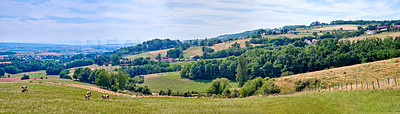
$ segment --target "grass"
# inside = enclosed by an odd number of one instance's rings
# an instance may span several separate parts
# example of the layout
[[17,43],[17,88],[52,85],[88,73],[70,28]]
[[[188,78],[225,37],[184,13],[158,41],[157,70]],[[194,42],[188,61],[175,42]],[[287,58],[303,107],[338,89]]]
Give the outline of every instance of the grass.
[[[139,84],[139,85],[144,86],[148,86],[152,92],[159,92],[159,90],[167,90],[168,88],[172,90],[173,91],[177,91],[179,90],[180,92],[187,91],[191,91],[191,90],[200,92],[204,92],[211,84],[211,80],[193,80],[185,79],[180,77],[179,72],[169,72],[167,73],[162,73],[149,75],[145,75],[145,81],[143,84]],[[235,82],[231,82],[231,87],[236,88],[238,85],[239,84]],[[146,78],[147,76],[151,76],[151,78]]]
[[[48,75],[45,73],[40,73],[38,74],[30,74],[29,77],[32,78],[38,78],[43,77],[44,78]],[[18,75],[16,76],[11,77],[13,78],[21,78],[24,76],[22,75]]]
[[333,83],[342,82],[352,82],[364,80],[383,79],[396,77],[398,79],[400,75],[400,58],[394,58],[392,59],[384,60],[372,62],[367,63],[341,67],[318,71],[287,76],[278,78],[276,78],[275,84],[277,84],[284,92],[288,92],[294,90],[294,83],[296,80],[317,79],[321,80],[321,81],[333,84]]
[[124,55],[123,58],[134,59],[141,57],[146,58],[147,57],[156,58],[148,53],[140,53],[142,54],[130,55]]
[[[101,99],[102,93],[92,92],[92,96],[90,100],[86,100],[83,96],[87,90],[73,87],[52,84],[38,83],[28,83],[28,81],[19,81],[21,82],[4,83],[0,84],[0,95],[1,93],[0,102],[0,113],[95,113],[184,113],[391,113],[398,113],[400,110],[399,95],[400,91],[391,89],[385,90],[328,92],[324,93],[313,93],[299,94],[287,96],[265,97],[240,98],[234,99],[211,99],[189,98],[165,97],[151,98],[133,98],[111,95],[109,101]],[[29,86],[29,93],[21,93],[21,86]]]

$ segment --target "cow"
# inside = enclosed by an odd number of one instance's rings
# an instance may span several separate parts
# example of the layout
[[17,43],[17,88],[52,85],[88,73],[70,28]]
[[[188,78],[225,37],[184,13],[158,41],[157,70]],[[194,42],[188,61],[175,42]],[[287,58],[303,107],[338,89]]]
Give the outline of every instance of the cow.
[[89,90],[86,95],[87,95],[91,96],[91,92]]
[[102,95],[102,98],[105,99],[109,100],[109,95]]
[[90,99],[90,96],[88,95],[84,95],[85,99]]
[[27,86],[22,86],[22,92],[20,93],[27,92],[28,92],[28,90]]

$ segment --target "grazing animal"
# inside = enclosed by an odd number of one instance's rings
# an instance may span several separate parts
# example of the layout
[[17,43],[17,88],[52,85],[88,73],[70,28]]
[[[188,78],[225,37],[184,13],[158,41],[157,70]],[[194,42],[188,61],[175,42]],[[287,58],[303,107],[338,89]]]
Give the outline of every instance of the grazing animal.
[[89,90],[86,95],[87,95],[91,96],[91,92]]
[[88,95],[84,95],[85,97],[85,99],[90,99],[90,96]]
[[27,86],[22,86],[22,94],[24,92],[28,92],[28,90]]
[[102,98],[105,99],[109,100],[109,95],[102,95]]

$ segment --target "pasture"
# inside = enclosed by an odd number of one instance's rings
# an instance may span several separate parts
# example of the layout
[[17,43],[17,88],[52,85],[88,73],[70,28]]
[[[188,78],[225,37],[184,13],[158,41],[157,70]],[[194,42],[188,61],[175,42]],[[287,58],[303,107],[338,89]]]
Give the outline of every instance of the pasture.
[[[45,83],[30,83],[27,81],[19,81],[17,82],[0,83],[0,88],[0,102],[0,113],[328,113],[326,112],[335,113],[395,113],[400,111],[399,96],[399,90],[388,89],[384,90],[356,91],[327,92],[321,93],[307,93],[291,95],[275,96],[267,97],[259,96],[247,98],[225,99],[212,99],[192,98],[170,97],[151,97],[135,98],[111,95],[109,100],[105,100],[101,98],[102,93],[92,91],[92,96],[90,100],[83,99],[87,90],[79,88]],[[28,86],[29,93],[21,93],[21,86]]]
[[351,42],[354,41],[360,40],[370,37],[375,37],[383,39],[389,36],[390,37],[394,37],[392,38],[398,37],[400,36],[400,32],[382,32],[384,33],[369,35],[362,35],[357,37],[345,38],[340,40],[350,40]]
[[[138,84],[141,86],[147,86],[150,88],[151,92],[158,92],[161,90],[167,90],[168,88],[172,90],[173,91],[177,91],[179,90],[180,92],[191,91],[191,90],[201,92],[205,92],[205,91],[211,84],[211,80],[193,80],[182,78],[180,77],[179,72],[169,72],[167,73],[162,73],[154,74],[144,75],[145,80],[143,84]],[[230,84],[232,88],[236,88],[238,87],[238,83],[234,82],[230,82],[232,83]]]
[[294,82],[297,80],[318,79],[324,82],[330,83],[347,82],[351,82],[376,79],[377,78],[379,79],[392,78],[394,77],[399,78],[400,74],[400,58],[395,58],[391,59],[378,61],[360,64],[329,69],[312,72],[293,75],[277,78],[276,79],[275,83],[281,88],[283,92],[289,92],[294,90]]

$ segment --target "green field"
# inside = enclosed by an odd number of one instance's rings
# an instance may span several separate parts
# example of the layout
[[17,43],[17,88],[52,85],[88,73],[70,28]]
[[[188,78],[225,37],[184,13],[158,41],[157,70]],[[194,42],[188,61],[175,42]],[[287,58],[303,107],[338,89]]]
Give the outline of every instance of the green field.
[[[142,84],[140,84],[138,85],[144,86],[148,86],[152,92],[158,92],[161,90],[167,90],[168,88],[172,90],[173,91],[177,91],[179,90],[180,92],[187,91],[191,91],[191,90],[200,92],[204,92],[211,84],[211,80],[193,80],[185,79],[180,77],[179,72],[169,72],[167,73],[163,73],[155,74],[159,76],[148,78],[144,80],[146,81]],[[238,83],[234,82],[231,82],[231,87],[236,88],[238,87]],[[146,74],[145,77],[146,78]]]
[[[29,74],[29,77],[32,78],[38,78],[43,77],[44,78],[48,75],[45,73],[40,73],[38,74]],[[18,75],[11,77],[14,78],[22,78],[23,77],[23,73],[22,75]]]
[[[191,98],[162,97],[156,98],[134,98],[117,96],[111,95],[109,101],[101,99],[102,93],[92,92],[93,96],[90,100],[86,100],[83,96],[87,90],[73,87],[59,85],[40,83],[30,83],[27,81],[17,81],[19,82],[3,83],[0,84],[0,102],[0,113],[389,113],[398,113],[400,110],[399,96],[400,90],[394,90],[390,89],[386,90],[357,91],[341,92],[313,93],[309,93],[285,96],[267,97],[240,98],[232,99],[213,99]],[[29,93],[20,93],[21,89],[25,85],[29,87]]]

